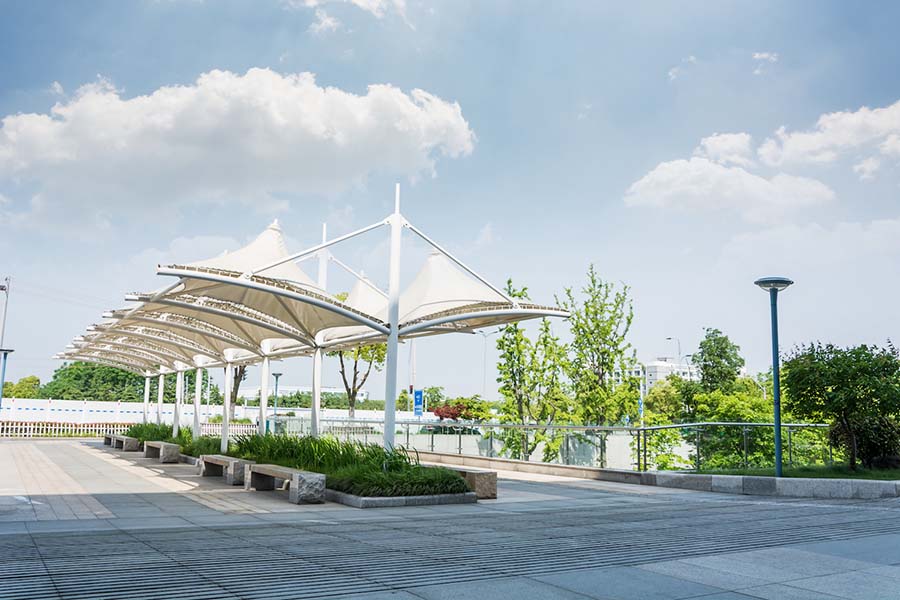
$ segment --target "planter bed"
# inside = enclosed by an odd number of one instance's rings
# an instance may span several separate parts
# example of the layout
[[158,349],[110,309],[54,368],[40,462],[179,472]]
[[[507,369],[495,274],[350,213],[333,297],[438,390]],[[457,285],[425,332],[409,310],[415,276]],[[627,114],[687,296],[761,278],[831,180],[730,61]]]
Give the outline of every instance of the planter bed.
[[477,498],[474,492],[454,494],[444,494],[413,496],[374,497],[362,497],[329,489],[325,489],[325,497],[327,501],[334,502],[357,508],[375,508],[453,504],[467,504],[476,502]]

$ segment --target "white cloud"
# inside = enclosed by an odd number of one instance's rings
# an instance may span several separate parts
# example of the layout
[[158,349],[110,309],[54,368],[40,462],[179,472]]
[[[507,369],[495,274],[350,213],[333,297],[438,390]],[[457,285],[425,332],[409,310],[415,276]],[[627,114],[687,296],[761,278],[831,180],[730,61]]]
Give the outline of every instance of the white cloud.
[[215,257],[225,252],[236,250],[244,245],[234,238],[226,236],[202,236],[181,237],[173,238],[166,248],[147,248],[129,258],[127,266],[153,273],[156,265],[163,264],[183,264]]
[[458,105],[416,88],[407,94],[388,84],[371,85],[363,96],[316,84],[313,73],[282,75],[267,69],[252,69],[243,75],[217,70],[203,74],[191,85],[161,87],[149,95],[126,98],[105,79],[81,87],[71,98],[57,103],[48,114],[16,114],[3,117],[0,128],[0,181],[34,191],[46,206],[66,206],[76,212],[143,210],[149,212],[191,201],[262,203],[284,202],[284,195],[337,192],[363,183],[371,173],[382,172],[407,176],[434,175],[437,157],[462,157],[472,152],[476,140]]
[[800,132],[788,132],[784,126],[775,131],[775,137],[767,139],[759,148],[758,153],[761,160],[771,166],[787,164],[828,163],[836,161],[842,154],[862,147],[881,143],[880,150],[887,155],[896,150],[900,154],[900,101],[886,107],[871,109],[865,106],[854,112],[845,111],[830,113],[820,116],[813,130]]
[[858,174],[861,180],[870,180],[874,178],[875,173],[879,168],[882,162],[876,157],[868,157],[853,166],[853,171]]
[[809,178],[780,174],[767,178],[753,174],[740,167],[727,167],[705,158],[695,157],[688,160],[676,160],[662,163],[629,187],[624,198],[627,205],[688,210],[732,210],[748,221],[757,223],[774,222],[799,209],[829,202],[834,198],[834,192],[822,182]]
[[282,0],[282,5],[286,8],[294,9],[301,8],[315,8],[332,3],[338,3],[351,4],[371,14],[377,18],[382,18],[392,9],[405,19],[406,15],[406,0]]
[[492,244],[495,240],[495,236],[492,225],[491,223],[486,223],[479,231],[474,243],[474,246],[478,248],[483,248]]
[[721,164],[733,164],[741,166],[753,166],[752,136],[747,133],[734,133],[724,134],[716,133],[702,139],[699,146],[694,151],[694,156],[704,157]]
[[[884,277],[883,268],[900,258],[900,218],[875,220],[870,222],[840,222],[830,228],[814,222],[800,225],[786,225],[755,232],[737,235],[723,248],[722,263],[733,265],[759,264],[763,271],[780,265],[790,272],[818,273],[823,276],[817,280],[834,282],[837,274],[844,278],[864,273],[875,272],[878,280],[894,280],[889,277]],[[832,293],[835,289],[823,290]]]
[[754,52],[752,55],[753,60],[756,61],[756,66],[753,72],[754,75],[759,75],[765,72],[765,66],[768,64],[772,64],[777,63],[779,59],[779,54],[772,52]]
[[675,81],[684,71],[687,65],[692,65],[697,63],[696,56],[691,55],[681,60],[681,65],[670,68],[668,72],[668,77],[670,82]]
[[316,9],[315,12],[316,20],[309,26],[308,31],[318,35],[336,31],[340,25],[340,21],[329,15],[323,9]]

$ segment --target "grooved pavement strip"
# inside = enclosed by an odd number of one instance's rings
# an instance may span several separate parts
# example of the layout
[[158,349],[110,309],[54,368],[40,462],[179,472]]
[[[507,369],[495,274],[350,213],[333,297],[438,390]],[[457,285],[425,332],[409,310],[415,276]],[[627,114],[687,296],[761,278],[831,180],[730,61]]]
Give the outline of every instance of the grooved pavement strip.
[[711,598],[900,598],[900,502],[896,499],[872,501],[812,501],[723,495],[540,476],[517,480],[501,473],[500,499],[469,505],[357,510],[328,503],[316,506],[292,506],[281,492],[251,492],[225,486],[219,478],[200,478],[190,465],[160,465],[131,453],[104,449],[98,442],[73,440],[6,441],[0,442],[0,599],[149,599],[430,598]]

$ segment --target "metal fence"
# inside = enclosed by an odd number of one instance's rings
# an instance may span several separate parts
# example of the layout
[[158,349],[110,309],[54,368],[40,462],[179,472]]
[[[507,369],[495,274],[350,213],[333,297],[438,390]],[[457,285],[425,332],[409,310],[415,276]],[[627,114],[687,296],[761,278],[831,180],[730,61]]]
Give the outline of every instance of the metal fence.
[[[560,464],[633,470],[670,469],[703,470],[765,468],[774,465],[774,424],[710,422],[643,427],[545,426],[470,422],[453,422],[397,421],[395,435],[397,444],[413,450],[490,457],[499,457]],[[828,464],[835,460],[835,453],[828,441],[828,426],[824,424],[782,423],[785,464],[789,466]],[[322,419],[319,433],[340,439],[371,443],[381,442],[384,421],[359,419]],[[268,421],[268,431],[293,435],[310,434],[310,420],[305,417],[279,417]]]

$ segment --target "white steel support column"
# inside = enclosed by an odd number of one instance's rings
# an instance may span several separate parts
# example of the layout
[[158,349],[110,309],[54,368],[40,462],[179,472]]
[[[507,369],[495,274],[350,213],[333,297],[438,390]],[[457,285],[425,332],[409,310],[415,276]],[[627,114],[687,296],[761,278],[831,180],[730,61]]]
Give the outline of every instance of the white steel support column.
[[149,410],[150,392],[150,376],[145,376],[144,394],[143,411],[143,422],[145,425],[148,421]]
[[162,424],[162,412],[163,410],[164,394],[165,376],[162,372],[159,376],[158,385],[157,412],[157,416],[156,420],[157,424]]
[[223,454],[227,453],[229,436],[228,434],[229,424],[229,411],[231,400],[233,373],[233,365],[229,362],[226,367],[225,372],[223,407],[220,450]]
[[173,414],[173,436],[177,436],[180,428],[181,412],[181,408],[184,398],[184,389],[185,385],[184,371],[178,370],[176,376],[176,389],[175,402]]
[[258,423],[258,433],[263,436],[266,432],[267,407],[269,392],[270,364],[270,358],[265,355],[261,364],[260,397],[260,401]]
[[202,395],[203,369],[198,367],[195,372],[195,380],[194,384],[195,390],[193,408],[192,434],[195,439],[201,436],[201,424],[200,415]]
[[395,189],[395,211],[390,218],[391,238],[390,249],[388,323],[390,328],[388,336],[386,358],[385,381],[384,447],[390,448],[394,446],[396,411],[399,328],[400,265],[402,241],[402,218],[399,211],[400,195],[399,182]]
[[[312,393],[310,415],[310,431],[312,436],[318,436],[320,428],[322,373],[324,351],[317,347],[314,352],[313,359]],[[326,290],[327,286],[328,249],[322,249],[318,255],[318,285],[322,290]],[[322,223],[322,243],[327,243],[327,223]],[[316,337],[316,345],[320,343],[319,335]]]
[[316,348],[313,355],[313,367],[312,390],[310,431],[312,436],[319,436],[319,421],[321,406],[321,391],[323,351],[321,348]]

